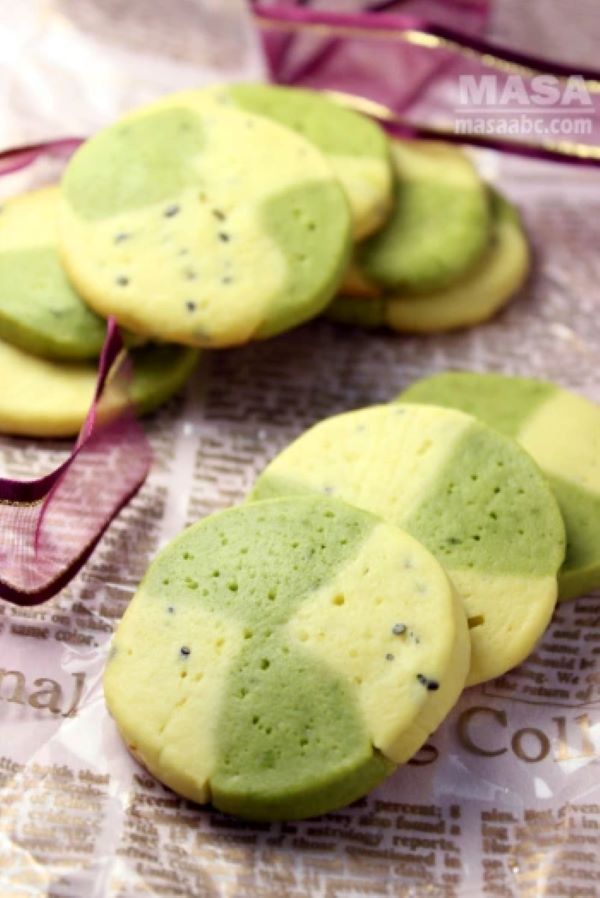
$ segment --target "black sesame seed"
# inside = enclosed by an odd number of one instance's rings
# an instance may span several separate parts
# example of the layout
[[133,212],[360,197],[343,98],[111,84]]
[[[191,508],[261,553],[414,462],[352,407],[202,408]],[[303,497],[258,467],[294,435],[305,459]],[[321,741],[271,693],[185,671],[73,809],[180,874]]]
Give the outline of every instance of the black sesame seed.
[[186,308],[189,312],[193,312],[195,311],[197,307],[195,302],[191,301],[187,300],[189,301],[186,301]]
[[233,282],[233,278],[231,276],[227,275],[223,277],[222,276],[221,283],[225,285],[230,284]]
[[171,614],[175,613],[175,610],[173,606],[169,606],[167,609],[167,612]]
[[131,236],[129,233],[124,232],[120,232],[114,235],[114,243],[117,244],[122,242],[126,240]]
[[405,633],[407,628],[405,624],[401,623],[396,623],[392,628],[392,633],[395,635],[401,635]]
[[395,657],[392,653],[387,653],[385,656],[385,660],[388,661],[393,661]]
[[189,656],[191,652],[190,648],[186,646],[182,646],[180,650],[181,655],[185,656]]
[[178,214],[180,210],[180,206],[176,204],[166,207],[163,213],[164,217],[172,217]]
[[225,232],[219,232],[218,236],[221,241],[224,242],[229,242],[231,238],[229,234]]
[[129,278],[125,276],[117,276],[116,281],[117,285],[122,286],[127,286],[129,283]]
[[218,209],[212,209],[212,214],[216,219],[220,221],[224,221],[226,219],[226,215],[225,214],[222,210]]
[[437,681],[427,678],[424,674],[420,673],[417,676],[418,682],[430,691],[435,691],[439,689],[439,684]]

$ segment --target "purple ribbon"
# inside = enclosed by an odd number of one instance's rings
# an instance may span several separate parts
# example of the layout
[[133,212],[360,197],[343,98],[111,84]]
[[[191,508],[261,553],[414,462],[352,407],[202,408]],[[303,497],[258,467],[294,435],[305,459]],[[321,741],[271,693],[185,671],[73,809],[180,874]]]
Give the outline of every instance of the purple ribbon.
[[[338,12],[286,3],[254,3],[252,8],[262,39],[272,81],[345,94],[348,105],[370,114],[394,135],[465,143],[537,159],[600,166],[600,72],[587,67],[566,65],[488,42],[482,35],[490,5],[480,0],[449,0],[443,4],[436,0],[372,3],[359,12]],[[556,88],[563,91],[569,78],[576,75],[587,94],[587,103],[565,111],[560,102],[551,108],[559,128],[557,132],[545,130],[549,110],[536,105],[536,75],[556,80]],[[464,112],[463,101],[457,88],[463,75],[481,86],[483,78],[493,76],[498,101],[490,105],[486,99],[478,113],[484,130],[457,128],[456,121],[463,117],[468,128],[471,121]],[[503,92],[512,87],[510,79],[520,79],[526,103],[515,111],[503,97]],[[577,115],[584,130],[573,135],[569,129]],[[504,127],[515,119],[517,138]],[[361,100],[371,101],[371,107],[365,107]],[[388,11],[400,7],[402,12]]]

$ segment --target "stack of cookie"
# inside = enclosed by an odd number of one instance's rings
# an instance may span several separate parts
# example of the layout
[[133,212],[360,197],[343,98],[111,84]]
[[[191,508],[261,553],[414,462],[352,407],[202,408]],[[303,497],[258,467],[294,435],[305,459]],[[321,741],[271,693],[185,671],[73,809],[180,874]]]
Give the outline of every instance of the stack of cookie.
[[106,319],[113,315],[131,346],[134,368],[133,398],[140,413],[152,409],[182,385],[194,366],[199,348],[227,347],[276,335],[326,311],[332,318],[418,331],[456,327],[487,318],[519,288],[527,268],[527,246],[513,208],[485,188],[462,152],[444,145],[391,142],[375,123],[317,93],[267,85],[234,85],[191,91],[167,97],[135,111],[87,141],[70,160],[60,184],[6,202],[0,214],[0,369],[12,387],[0,399],[0,430],[28,435],[65,436],[77,433],[90,403]]
[[[152,563],[117,632],[104,681],[108,706],[131,751],[154,775],[185,796],[251,819],[297,818],[326,812],[364,794],[415,753],[451,710],[464,688],[503,675],[526,658],[548,626],[556,603],[600,586],[600,410],[588,401],[542,381],[498,375],[446,373],[415,383],[394,402],[342,414],[318,423],[275,457],[256,481],[246,505],[213,515],[185,531]],[[162,685],[159,698],[153,693],[157,676]]]
[[503,307],[525,282],[530,262],[529,247],[516,209],[497,192],[485,187],[475,169],[461,150],[446,144],[394,141],[392,147],[395,175],[395,193],[391,217],[378,233],[357,246],[352,262],[340,292],[327,311],[329,317],[338,321],[370,327],[385,326],[399,332],[426,334],[451,330],[478,324],[488,319]]
[[[72,436],[78,432],[87,414],[95,390],[97,362],[103,345],[106,323],[85,302],[69,281],[60,260],[57,221],[59,188],[47,187],[18,197],[5,203],[0,212],[0,380],[5,386],[0,395],[0,431],[31,436]],[[125,339],[132,347],[133,378],[130,395],[140,413],[149,412],[182,386],[196,363],[197,350],[176,346],[149,344],[135,334],[126,334]]]

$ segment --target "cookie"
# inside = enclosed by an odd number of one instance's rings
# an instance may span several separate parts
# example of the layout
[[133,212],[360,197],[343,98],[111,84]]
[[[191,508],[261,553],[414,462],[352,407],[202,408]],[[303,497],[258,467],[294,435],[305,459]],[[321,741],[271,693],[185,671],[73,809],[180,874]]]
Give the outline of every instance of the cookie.
[[386,326],[399,332],[426,334],[453,330],[481,323],[496,314],[521,288],[528,274],[530,262],[529,247],[515,208],[497,194],[492,196],[493,222],[493,234],[491,243],[482,259],[454,285],[434,292],[418,294],[387,295],[379,298],[361,298],[344,295],[335,298],[326,311],[327,317],[340,322],[368,327]]
[[442,563],[464,603],[470,627],[472,658],[468,681],[470,685],[498,676],[524,660],[549,623],[557,596],[557,573],[564,557],[565,532],[559,509],[545,478],[528,454],[515,442],[460,411],[424,405],[395,404],[373,407],[332,417],[314,426],[275,458],[258,479],[250,499],[312,491],[326,493],[366,509],[405,529],[425,545]]
[[58,258],[56,214],[58,189],[52,186],[21,195],[4,203],[0,210],[0,338],[31,353],[49,358],[79,360],[97,358],[102,348],[106,327],[105,321],[87,307],[68,281]]
[[[0,432],[37,437],[63,437],[77,435],[84,421],[94,394],[97,374],[95,364],[80,362],[60,362],[35,356],[0,340],[0,382],[4,386],[0,393]],[[131,386],[131,397],[138,412],[142,414],[152,410],[164,402],[184,384],[196,363],[198,354],[196,350],[164,345],[143,347],[130,352],[134,368],[134,376]]]
[[146,336],[189,345],[221,347],[269,337],[303,322],[321,311],[335,292],[347,263],[350,243],[350,214],[345,195],[323,155],[307,140],[264,117],[182,101],[167,108],[140,110],[96,135],[75,153],[67,167],[62,183],[59,222],[62,260],[73,283],[89,305],[103,316],[113,315],[120,324]]
[[600,408],[588,400],[550,383],[530,378],[463,372],[448,372],[418,381],[399,397],[402,402],[430,403],[462,409],[517,440],[531,455],[545,474],[556,497],[566,525],[567,541],[566,558],[559,575],[559,600],[566,600],[600,587],[600,428]]
[[343,107],[318,92],[283,86],[247,83],[221,86],[202,92],[219,103],[229,105],[270,118],[306,137],[324,154],[343,187],[350,205],[354,241],[361,240],[378,230],[385,222],[391,210],[393,193],[393,173],[389,141],[382,129],[367,117]]
[[294,819],[323,813],[358,799],[416,751],[458,698],[469,664],[468,635],[464,613],[440,565],[418,541],[367,513],[326,497],[308,496],[248,504],[208,517],[183,532],[158,555],[147,571],[115,635],[104,679],[106,702],[127,745],[152,774],[185,797],[249,819]]
[[396,172],[396,183],[392,213],[384,228],[357,248],[354,261],[366,282],[372,282],[374,291],[396,291],[423,293],[442,289],[455,282],[479,261],[489,242],[491,217],[486,189],[470,161],[459,149],[445,143],[413,141],[392,141],[392,155]]

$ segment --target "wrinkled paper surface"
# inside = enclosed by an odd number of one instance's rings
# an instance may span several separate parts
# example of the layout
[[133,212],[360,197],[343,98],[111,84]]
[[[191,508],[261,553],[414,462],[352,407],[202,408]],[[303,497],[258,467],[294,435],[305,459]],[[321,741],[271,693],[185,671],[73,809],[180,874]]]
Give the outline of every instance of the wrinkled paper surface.
[[[325,416],[391,398],[415,378],[450,366],[544,376],[600,402],[597,359],[600,346],[600,184],[597,171],[478,153],[478,164],[521,208],[534,246],[537,270],[521,297],[493,322],[470,331],[436,338],[409,338],[342,328],[320,320],[268,343],[205,355],[187,391],[146,422],[156,459],[147,484],[113,524],[78,577],[55,600],[29,611],[0,602],[0,896],[63,898],[139,898],[149,896],[354,898],[362,895],[451,897],[501,896],[594,898],[600,889],[600,593],[558,607],[551,626],[526,663],[500,679],[470,690],[415,759],[355,806],[308,822],[266,825],[243,824],[178,798],[145,773],[127,753],[103,704],[101,678],[111,635],[150,559],[172,536],[201,516],[240,501],[267,460],[305,428]],[[119,112],[162,92],[221,78],[261,77],[257,44],[238,3],[200,0],[155,3],[79,0],[0,0],[0,142],[2,146],[62,135],[88,134]],[[29,479],[56,466],[68,453],[64,443],[0,437],[0,474]],[[512,1],[498,4],[495,28],[505,41],[530,29],[529,48],[544,52],[544,27],[553,50],[557,33],[536,2],[517,24],[523,6]],[[5,195],[56,176],[53,166],[43,163],[0,184]]]

